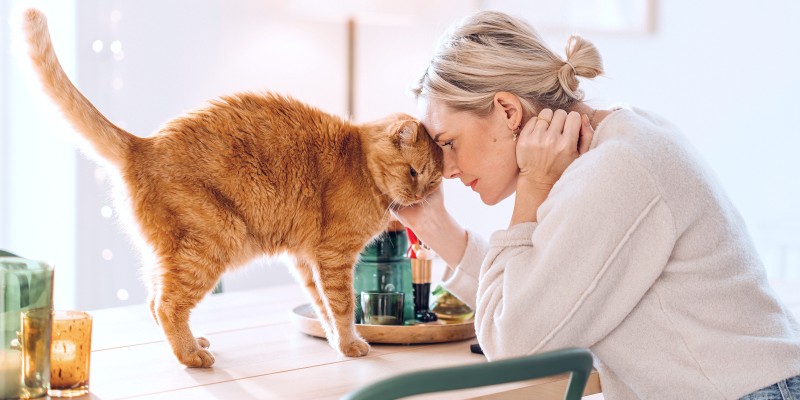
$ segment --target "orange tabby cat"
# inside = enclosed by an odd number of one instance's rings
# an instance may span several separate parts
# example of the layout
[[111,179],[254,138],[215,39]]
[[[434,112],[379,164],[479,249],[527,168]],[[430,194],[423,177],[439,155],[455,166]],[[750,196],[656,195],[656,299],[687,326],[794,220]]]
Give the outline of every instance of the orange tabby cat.
[[173,120],[150,138],[137,137],[112,124],[75,88],[61,68],[52,46],[44,15],[36,9],[26,10],[24,22],[32,59],[46,91],[97,154],[119,170],[140,232],[158,260],[148,275],[150,309],[180,362],[191,367],[208,367],[214,363],[207,339],[194,337],[188,325],[190,310],[213,288],[223,272],[263,254],[290,253],[296,257],[296,276],[308,291],[332,346],[347,357],[366,355],[370,347],[354,330],[353,266],[362,248],[387,226],[390,206],[414,204],[440,185],[442,156],[440,148],[433,142],[417,120],[399,113],[371,123],[354,125],[289,98],[271,94],[240,94],[213,101],[209,106]]

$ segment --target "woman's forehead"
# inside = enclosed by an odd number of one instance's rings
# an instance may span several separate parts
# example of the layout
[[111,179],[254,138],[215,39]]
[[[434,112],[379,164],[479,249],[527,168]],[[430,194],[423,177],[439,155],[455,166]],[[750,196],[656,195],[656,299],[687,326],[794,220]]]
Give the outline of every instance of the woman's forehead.
[[433,100],[425,100],[420,103],[422,110],[422,123],[428,131],[431,136],[434,137],[438,134],[445,132],[455,124],[456,124],[459,118],[454,118],[456,113],[450,108],[445,105],[441,102]]

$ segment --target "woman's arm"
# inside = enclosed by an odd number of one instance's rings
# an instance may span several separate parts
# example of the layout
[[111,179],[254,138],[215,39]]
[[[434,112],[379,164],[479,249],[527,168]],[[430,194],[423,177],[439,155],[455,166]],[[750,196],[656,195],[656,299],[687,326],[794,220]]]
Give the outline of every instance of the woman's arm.
[[571,346],[589,347],[607,335],[631,312],[661,273],[669,258],[676,239],[673,218],[648,170],[633,155],[622,149],[609,152],[607,148],[601,153],[590,154],[566,173],[540,208],[538,223],[521,223],[492,235],[489,250],[479,276],[476,315],[476,330],[484,352],[491,360]]
[[412,229],[419,239],[438,254],[448,265],[455,266],[460,263],[467,247],[467,232],[447,211],[444,205],[443,191],[441,185],[437,190],[430,194],[423,203],[395,210],[395,216],[406,226]]
[[471,307],[475,308],[480,267],[488,251],[488,246],[484,239],[472,232],[467,231],[457,223],[451,215],[445,210],[441,186],[425,200],[424,204],[402,208],[395,211],[395,216],[405,225],[411,228],[420,239],[424,243],[433,249],[447,263],[448,268],[441,284],[461,300]]

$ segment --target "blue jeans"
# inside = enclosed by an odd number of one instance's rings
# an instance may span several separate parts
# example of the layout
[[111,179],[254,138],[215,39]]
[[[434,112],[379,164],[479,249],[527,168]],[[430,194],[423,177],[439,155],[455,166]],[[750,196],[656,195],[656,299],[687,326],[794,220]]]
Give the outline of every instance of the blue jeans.
[[756,391],[741,398],[740,400],[800,400],[800,375],[783,380],[773,385],[772,385]]

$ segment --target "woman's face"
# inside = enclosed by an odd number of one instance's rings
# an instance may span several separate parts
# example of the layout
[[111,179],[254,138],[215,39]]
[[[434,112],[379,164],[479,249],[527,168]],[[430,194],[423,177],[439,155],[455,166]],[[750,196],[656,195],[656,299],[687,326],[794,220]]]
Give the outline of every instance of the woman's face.
[[423,116],[422,122],[429,134],[443,149],[444,158],[443,177],[448,178],[457,178],[478,193],[485,204],[494,205],[514,193],[518,172],[515,143],[506,112],[500,107],[496,107],[486,116],[480,117],[465,111],[456,111],[435,100],[422,100]]

